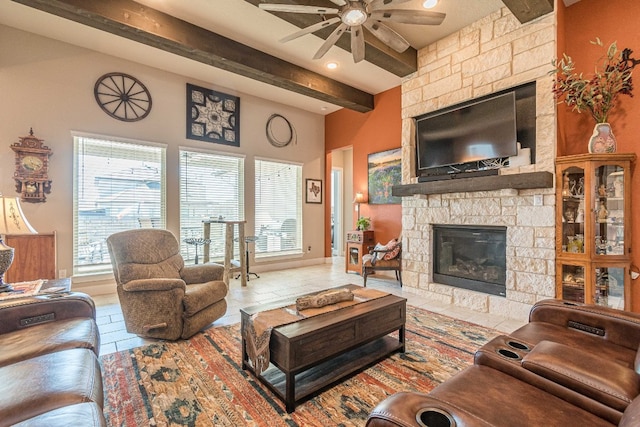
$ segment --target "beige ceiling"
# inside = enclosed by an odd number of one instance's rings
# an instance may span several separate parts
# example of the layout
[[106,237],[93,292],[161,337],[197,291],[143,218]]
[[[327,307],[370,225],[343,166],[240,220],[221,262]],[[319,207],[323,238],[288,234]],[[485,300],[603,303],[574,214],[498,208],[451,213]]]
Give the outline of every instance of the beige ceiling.
[[[350,53],[334,46],[322,60],[315,61],[311,59],[324,40],[313,35],[307,35],[288,43],[278,43],[279,39],[299,29],[243,0],[136,0],[141,4],[169,14],[249,46],[372,94],[376,94],[401,84],[401,78],[364,61],[358,64],[354,64]],[[311,98],[250,79],[150,47],[6,0],[0,0],[0,23],[97,51],[211,83],[213,85],[264,98],[320,114],[326,114],[341,108],[323,101]],[[442,0],[435,10],[448,14],[441,26],[424,26],[397,24],[393,27],[404,36],[414,48],[419,49],[442,38],[504,6],[501,0]],[[422,0],[412,0],[398,7],[407,8],[419,8]],[[324,66],[329,61],[335,61],[340,64],[337,70],[329,71]]]

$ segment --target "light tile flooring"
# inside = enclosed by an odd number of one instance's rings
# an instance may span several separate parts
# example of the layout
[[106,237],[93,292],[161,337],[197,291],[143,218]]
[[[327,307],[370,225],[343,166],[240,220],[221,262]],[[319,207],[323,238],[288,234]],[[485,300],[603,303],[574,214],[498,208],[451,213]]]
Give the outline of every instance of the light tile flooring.
[[[259,304],[351,283],[362,285],[363,281],[360,275],[344,272],[344,258],[335,257],[333,263],[285,270],[260,273],[260,278],[251,277],[247,287],[242,288],[239,280],[232,279],[227,299],[228,307],[226,315],[213,323],[213,327],[232,324],[240,321],[239,308]],[[433,301],[427,298],[403,291],[395,280],[386,276],[369,276],[367,286],[405,297],[409,305],[415,306],[488,327],[507,333],[521,326],[522,321],[478,312]],[[101,336],[101,355],[137,347],[154,341],[126,333],[121,309],[116,295],[94,296],[97,308],[97,319]]]

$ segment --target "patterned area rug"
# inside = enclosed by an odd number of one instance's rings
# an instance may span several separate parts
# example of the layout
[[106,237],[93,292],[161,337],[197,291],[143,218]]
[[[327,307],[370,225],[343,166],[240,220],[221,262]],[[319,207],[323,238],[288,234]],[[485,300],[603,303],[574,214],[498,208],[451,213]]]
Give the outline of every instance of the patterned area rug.
[[392,356],[297,406],[295,412],[287,415],[282,402],[252,376],[241,369],[241,342],[239,324],[210,329],[193,337],[189,341],[161,342],[130,350],[106,355],[101,358],[105,391],[105,414],[109,426],[133,427],[146,426],[342,426],[362,426],[372,408],[387,396],[397,391],[407,390],[426,392],[472,363],[474,350],[500,333],[490,329],[413,307],[407,307],[407,353],[397,353]]

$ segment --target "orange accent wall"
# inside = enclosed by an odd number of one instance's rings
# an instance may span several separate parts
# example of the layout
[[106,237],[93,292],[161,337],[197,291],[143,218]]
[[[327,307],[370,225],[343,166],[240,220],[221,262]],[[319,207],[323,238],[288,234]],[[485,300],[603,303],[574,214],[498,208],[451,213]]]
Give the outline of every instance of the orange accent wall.
[[[325,146],[327,165],[325,175],[325,180],[329,188],[331,176],[331,152],[337,149],[353,147],[353,191],[367,194],[368,184],[368,177],[367,166],[368,154],[401,147],[401,87],[399,86],[374,96],[374,110],[367,113],[359,113],[345,108],[325,116]],[[375,240],[384,243],[401,234],[401,205],[376,205],[362,204],[361,209],[361,216],[367,216],[372,218],[372,227],[375,232]],[[330,206],[325,206],[325,229],[330,229]],[[325,241],[325,255],[330,256],[331,251],[330,242],[327,237]]]
[[[589,44],[598,36],[607,48],[611,42],[616,41],[619,49],[629,48],[634,51],[631,57],[640,58],[640,32],[637,27],[640,14],[640,1],[620,0],[608,0],[604,2],[596,0],[583,0],[563,10],[558,17],[563,19],[558,28],[558,40],[564,42],[564,52],[574,59],[577,71],[583,70],[587,76],[594,68],[594,64],[604,52],[602,48]],[[634,97],[620,96],[619,102],[610,115],[609,120],[617,140],[617,152],[636,153],[640,162],[640,121],[638,117],[640,113],[640,65],[632,73],[635,87]],[[594,126],[594,120],[586,113],[578,114],[569,110],[563,103],[559,105],[558,126],[559,131],[558,154],[563,155],[584,153],[588,152],[587,143]],[[635,265],[640,265],[640,222],[635,218],[640,218],[640,196],[635,196],[632,200],[632,240],[631,245],[634,250],[632,260]],[[632,281],[632,311],[640,311],[640,292],[638,280]],[[636,195],[640,190],[640,175],[637,167],[632,179],[632,185]]]

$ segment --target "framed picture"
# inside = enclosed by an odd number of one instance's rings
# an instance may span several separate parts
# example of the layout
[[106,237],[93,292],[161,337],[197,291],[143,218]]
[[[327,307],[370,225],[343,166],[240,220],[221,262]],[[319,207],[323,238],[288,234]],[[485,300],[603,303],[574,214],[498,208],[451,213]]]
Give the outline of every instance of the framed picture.
[[401,148],[397,148],[385,151],[369,154],[368,159],[368,204],[401,204],[401,198],[396,196],[392,196],[392,186],[401,184]]
[[197,140],[216,143],[238,147],[240,146],[240,99],[237,97],[187,83],[187,109],[186,113],[187,125],[187,138]]
[[306,179],[306,203],[313,203],[322,204],[322,180],[316,179]]

